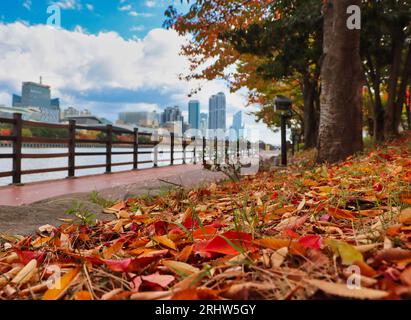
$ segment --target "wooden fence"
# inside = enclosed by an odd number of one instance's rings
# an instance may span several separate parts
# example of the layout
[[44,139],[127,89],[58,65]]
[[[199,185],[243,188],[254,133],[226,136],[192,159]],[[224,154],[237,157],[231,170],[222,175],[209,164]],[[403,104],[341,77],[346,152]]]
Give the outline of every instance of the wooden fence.
[[[156,147],[161,141],[151,141],[151,143],[139,144],[139,136],[149,136],[153,139],[152,134],[140,132],[136,127],[133,131],[120,128],[115,128],[111,125],[107,125],[103,127],[97,126],[91,126],[77,125],[74,120],[70,120],[68,124],[58,124],[34,122],[23,120],[21,114],[15,113],[12,118],[0,118],[0,123],[10,124],[13,127],[11,135],[0,135],[0,141],[5,141],[12,142],[12,153],[8,154],[0,154],[0,159],[12,159],[12,171],[4,172],[0,172],[0,178],[5,177],[12,177],[12,184],[21,184],[21,179],[22,175],[38,174],[52,172],[67,171],[69,179],[75,177],[75,171],[84,169],[105,168],[105,173],[111,173],[113,166],[121,166],[132,165],[133,170],[138,170],[138,165],[152,163],[154,167],[158,167],[158,162],[163,161],[170,161],[170,165],[174,165],[176,161],[182,161],[184,165],[187,159],[186,148],[192,141],[196,141],[194,137],[187,138],[179,137],[172,133],[170,135],[170,151],[160,151],[163,153],[170,153],[170,160],[158,160],[158,150]],[[67,157],[68,161],[67,166],[63,167],[22,170],[22,159],[36,159],[63,158]],[[58,144],[67,146],[69,152],[63,153],[28,154],[22,152],[23,143],[33,143]],[[23,136],[23,127],[32,127],[52,129],[62,129],[67,130],[67,138],[31,137]],[[104,164],[83,165],[81,166],[76,165],[76,156],[105,156],[106,159]],[[105,152],[76,152],[76,144],[105,144]],[[76,134],[77,130],[82,130],[97,131],[101,133],[105,133],[105,139],[90,139],[78,138]],[[197,145],[192,151],[195,164],[198,154],[202,157],[203,164],[206,164],[207,144],[207,139],[202,136],[201,155],[197,151]],[[133,155],[133,161],[129,162],[112,162],[112,155]],[[218,142],[216,137],[213,142],[214,146],[213,152],[208,152],[210,160],[214,155],[214,162],[216,162],[218,157],[218,152],[217,148]],[[177,138],[181,142],[182,148],[183,158],[175,159],[175,154],[182,151],[175,151]],[[154,154],[153,160],[145,161],[139,161],[139,154]],[[113,146],[117,145],[132,148],[132,151],[113,151]],[[117,134],[132,137],[126,141],[120,141],[113,138]],[[240,141],[238,140],[236,144],[235,156],[240,157]],[[229,141],[224,141],[224,151],[226,158],[228,155]],[[152,151],[139,150],[139,148],[153,148]],[[248,154],[250,149],[250,143],[247,142],[247,147]]]

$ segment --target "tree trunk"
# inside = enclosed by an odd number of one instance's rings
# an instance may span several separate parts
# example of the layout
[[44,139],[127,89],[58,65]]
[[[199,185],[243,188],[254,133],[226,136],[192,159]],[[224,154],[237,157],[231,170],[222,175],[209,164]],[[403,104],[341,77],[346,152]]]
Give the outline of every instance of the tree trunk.
[[393,32],[392,38],[394,42],[393,47],[393,59],[388,85],[388,99],[384,122],[384,135],[386,139],[398,134],[398,127],[395,120],[398,84],[398,80],[400,76],[402,52],[404,40],[404,36],[401,29]]
[[404,69],[402,71],[401,79],[401,83],[399,88],[398,95],[395,108],[395,112],[394,125],[397,129],[399,127],[403,110],[404,104],[406,101],[406,97],[407,85],[409,80],[411,76],[411,43],[410,43],[406,57]]
[[303,92],[304,98],[304,148],[308,149],[316,147],[318,138],[318,118],[317,113],[315,107],[315,99],[317,83],[311,80],[307,77],[305,77],[304,82]]
[[333,163],[342,160],[356,152],[361,151],[363,147],[362,132],[362,105],[361,101],[362,83],[362,66],[360,56],[360,30],[349,30],[346,23],[348,18],[347,7],[351,5],[361,6],[361,0],[329,0],[324,6],[324,53],[325,57],[321,72],[322,89],[318,151],[317,161]]

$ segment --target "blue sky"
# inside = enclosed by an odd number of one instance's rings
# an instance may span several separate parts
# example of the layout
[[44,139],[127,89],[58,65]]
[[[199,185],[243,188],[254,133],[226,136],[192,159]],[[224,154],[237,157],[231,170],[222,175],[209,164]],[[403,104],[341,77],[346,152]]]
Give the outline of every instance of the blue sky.
[[[81,109],[89,109],[95,114],[115,121],[119,112],[124,111],[161,110],[170,105],[179,105],[187,120],[187,106],[191,90],[198,87],[203,88],[194,98],[200,100],[202,112],[208,112],[208,97],[222,90],[227,95],[227,127],[231,125],[232,115],[240,110],[253,111],[256,107],[246,110],[246,89],[236,93],[230,93],[224,81],[220,80],[187,83],[178,79],[179,74],[188,72],[189,63],[187,59],[179,54],[181,46],[187,39],[179,36],[175,31],[162,29],[165,9],[171,4],[176,5],[181,12],[187,10],[187,4],[169,0],[0,0],[0,104],[11,105],[11,93],[20,93],[22,81],[37,81],[42,76],[43,82],[51,86],[53,97],[60,97],[62,108],[72,106]],[[271,143],[279,143],[278,135],[273,133],[261,124],[255,124],[253,116],[245,116],[246,127],[257,132],[261,139]],[[46,26],[46,22],[50,15],[47,11],[47,6],[57,3],[61,9],[61,29]]]
[[24,21],[30,24],[44,24],[48,18],[47,7],[54,3],[59,4],[62,9],[63,14],[62,21],[62,27],[69,30],[73,30],[79,25],[89,32],[94,34],[99,32],[108,30],[117,32],[126,39],[134,37],[143,37],[152,29],[157,28],[161,28],[164,18],[164,12],[168,5],[172,4],[184,11],[187,7],[186,2],[168,0],[126,0],[122,1],[118,0],[2,0],[0,3],[1,20],[7,22]]

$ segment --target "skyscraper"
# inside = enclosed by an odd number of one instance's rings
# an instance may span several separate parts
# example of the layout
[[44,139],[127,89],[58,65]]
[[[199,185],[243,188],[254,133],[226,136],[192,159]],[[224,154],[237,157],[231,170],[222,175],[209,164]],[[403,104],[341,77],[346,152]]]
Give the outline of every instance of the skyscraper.
[[211,96],[209,100],[209,124],[208,122],[209,129],[221,129],[226,130],[226,98],[224,93],[221,92],[216,95]]
[[244,129],[244,126],[242,120],[242,111],[238,111],[233,117],[233,123],[231,127],[231,129],[235,130],[237,137],[240,137],[241,132],[240,131]]
[[58,123],[60,120],[60,102],[58,98],[52,100],[51,97],[50,86],[44,85],[40,82],[41,83],[27,82],[23,82],[22,89],[22,96],[13,95],[13,107],[21,107],[26,108],[31,107],[35,107],[39,109],[41,113],[40,121],[45,122]]
[[200,116],[200,124],[199,128],[201,131],[201,132],[205,137],[208,127],[208,115],[205,113],[201,113]]
[[192,129],[199,129],[200,125],[200,104],[198,100],[191,100],[189,103],[188,107],[189,115],[189,124]]
[[178,106],[173,106],[175,107],[167,107],[161,115],[161,123],[164,124],[168,122],[174,122],[179,121],[183,122],[183,118],[184,119]]

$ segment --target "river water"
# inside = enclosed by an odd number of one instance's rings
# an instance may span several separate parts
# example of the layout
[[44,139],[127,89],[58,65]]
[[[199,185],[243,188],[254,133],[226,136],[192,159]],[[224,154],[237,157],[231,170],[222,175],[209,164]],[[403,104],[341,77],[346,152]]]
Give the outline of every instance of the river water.
[[[52,158],[50,159],[22,159],[22,170],[27,170],[47,168],[68,167],[68,158]],[[67,170],[60,172],[55,172],[27,175],[22,175],[22,183],[59,179],[67,178]],[[75,162],[76,166],[105,164],[106,156],[97,155],[95,156],[76,156]],[[68,153],[67,148],[23,148],[23,154]],[[82,176],[96,174],[100,174],[105,172],[105,167],[100,168],[76,170],[75,176]],[[112,163],[133,162],[133,154],[128,155],[112,155]],[[166,166],[170,164],[170,153],[162,153],[160,151],[158,157],[158,166]],[[12,171],[12,159],[0,159],[0,172]],[[76,147],[76,152],[105,152],[105,148],[82,148]],[[112,166],[112,172],[117,172],[131,170],[133,165],[126,166]],[[153,161],[153,153],[149,154],[139,154],[139,161]],[[10,176],[5,178],[0,178],[0,186],[8,185],[13,181]],[[0,153],[4,154],[8,154],[12,153],[12,148],[0,147]],[[153,167],[152,163],[146,164],[139,164],[137,168],[142,169]],[[113,148],[113,152],[132,151],[132,149],[126,148]],[[181,159],[183,156],[182,152],[175,152],[174,159]],[[192,158],[192,152],[187,152],[187,164]],[[152,151],[152,148],[138,149],[141,151]],[[181,164],[183,160],[175,160],[173,164]]]

